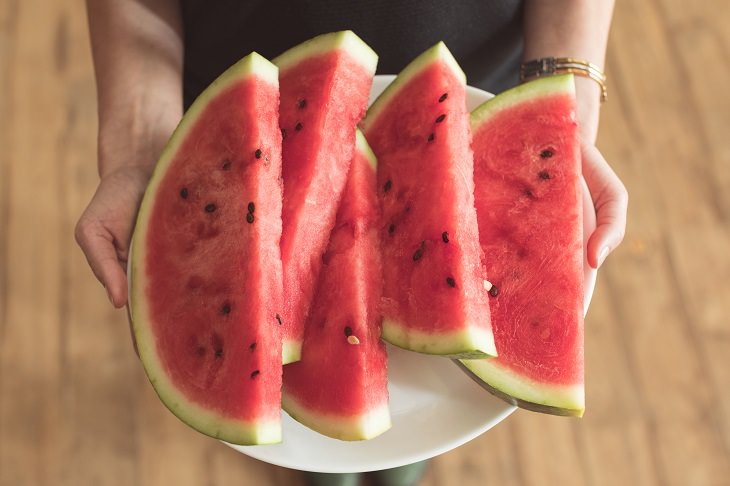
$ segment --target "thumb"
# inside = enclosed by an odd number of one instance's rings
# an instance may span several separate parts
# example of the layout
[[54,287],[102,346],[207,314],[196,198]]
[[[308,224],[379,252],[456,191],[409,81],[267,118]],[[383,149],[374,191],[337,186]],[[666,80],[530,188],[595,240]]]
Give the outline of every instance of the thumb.
[[598,268],[609,254],[621,243],[625,234],[628,194],[622,182],[612,169],[598,149],[593,145],[583,145],[582,152],[583,175],[589,188],[596,212],[596,229],[588,240],[587,251],[588,262],[594,268]]

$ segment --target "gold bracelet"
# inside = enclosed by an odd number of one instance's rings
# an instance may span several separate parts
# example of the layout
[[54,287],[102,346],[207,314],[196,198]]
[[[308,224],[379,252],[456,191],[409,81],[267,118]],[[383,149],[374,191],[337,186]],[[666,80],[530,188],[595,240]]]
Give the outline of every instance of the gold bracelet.
[[605,102],[607,99],[606,75],[595,65],[587,61],[573,58],[563,58],[548,57],[534,60],[523,63],[520,68],[520,77],[521,81],[525,81],[536,78],[547,76],[570,73],[576,75],[587,77],[598,83],[601,89],[601,102]]

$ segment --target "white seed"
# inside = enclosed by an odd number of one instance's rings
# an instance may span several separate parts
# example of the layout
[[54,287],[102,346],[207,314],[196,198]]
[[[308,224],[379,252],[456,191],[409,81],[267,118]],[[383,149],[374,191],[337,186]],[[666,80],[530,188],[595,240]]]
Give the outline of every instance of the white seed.
[[359,339],[355,336],[353,335],[351,335],[347,337],[347,340],[349,344],[356,345],[360,343]]
[[487,280],[484,280],[483,284],[486,291],[490,291],[493,286],[492,283]]

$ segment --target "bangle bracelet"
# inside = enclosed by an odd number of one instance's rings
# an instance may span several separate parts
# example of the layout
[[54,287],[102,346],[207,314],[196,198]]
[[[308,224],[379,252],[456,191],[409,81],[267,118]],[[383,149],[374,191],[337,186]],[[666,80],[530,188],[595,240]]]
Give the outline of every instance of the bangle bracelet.
[[607,97],[606,75],[595,65],[587,61],[573,58],[563,58],[548,57],[534,60],[523,63],[520,68],[520,77],[521,81],[525,81],[536,78],[570,73],[576,75],[587,77],[598,83],[601,89],[601,102],[606,101]]

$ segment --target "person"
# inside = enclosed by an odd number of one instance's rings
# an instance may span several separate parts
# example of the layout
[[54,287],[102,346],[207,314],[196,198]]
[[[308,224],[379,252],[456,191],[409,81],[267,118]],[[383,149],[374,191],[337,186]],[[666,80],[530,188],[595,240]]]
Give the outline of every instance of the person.
[[[236,60],[254,50],[269,58],[317,34],[351,28],[380,55],[378,73],[396,74],[415,56],[440,40],[444,40],[466,72],[469,84],[497,93],[519,82],[519,63],[551,57],[589,60],[597,71],[603,68],[614,0],[460,0],[452,2],[429,0],[310,0],[295,2],[267,0],[205,2],[201,0],[86,0],[98,97],[98,188],[76,225],[75,235],[95,276],[103,285],[113,306],[119,308],[128,303],[126,265],[137,209],[157,159],[185,109],[207,84]],[[603,82],[580,75],[575,78],[583,173],[595,207],[597,227],[588,240],[587,261],[597,269],[624,238],[628,195],[624,186],[596,146]]]

